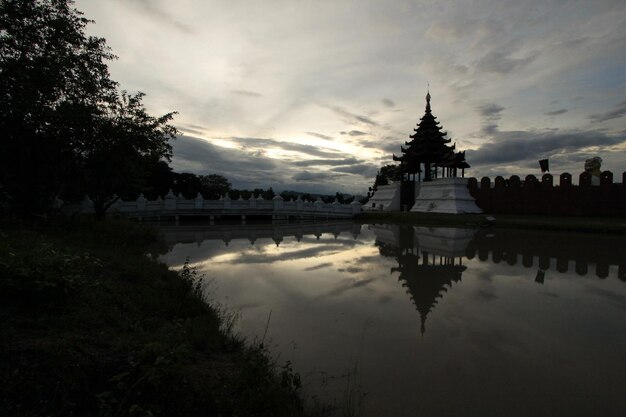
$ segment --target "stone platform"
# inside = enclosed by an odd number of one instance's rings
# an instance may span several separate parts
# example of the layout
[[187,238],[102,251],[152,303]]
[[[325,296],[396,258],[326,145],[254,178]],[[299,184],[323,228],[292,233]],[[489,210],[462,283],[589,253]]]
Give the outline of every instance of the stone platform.
[[378,186],[377,190],[365,206],[362,207],[363,211],[400,211],[401,207],[401,202],[400,195],[401,187],[399,182],[395,182],[389,185],[384,185]]
[[417,195],[414,206],[412,207],[411,212],[425,212],[454,214],[475,213],[482,213],[482,211],[476,204],[474,199],[470,194],[467,185],[469,180],[462,178],[453,178],[442,178],[427,182],[420,183],[419,195]]

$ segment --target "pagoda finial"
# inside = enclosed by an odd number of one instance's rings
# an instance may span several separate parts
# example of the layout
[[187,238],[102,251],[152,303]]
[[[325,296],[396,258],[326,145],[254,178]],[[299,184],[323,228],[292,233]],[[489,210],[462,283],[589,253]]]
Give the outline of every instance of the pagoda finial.
[[431,95],[430,97],[429,86],[429,82],[428,85],[426,99],[426,112],[431,112],[430,101]]

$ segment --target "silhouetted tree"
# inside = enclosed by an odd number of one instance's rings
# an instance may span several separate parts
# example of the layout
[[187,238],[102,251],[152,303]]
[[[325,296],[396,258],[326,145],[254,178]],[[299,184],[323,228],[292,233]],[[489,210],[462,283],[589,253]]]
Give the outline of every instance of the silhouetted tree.
[[273,199],[275,196],[276,195],[271,186],[268,190],[264,191],[262,195],[264,199],[269,200]]
[[[144,177],[141,189],[145,196],[150,199],[153,199],[166,194],[168,190],[173,188],[174,174],[171,168],[166,161],[162,160],[146,159],[145,164]],[[136,196],[123,196],[132,198]]]
[[149,117],[141,102],[142,94],[132,95],[117,92],[117,84],[110,79],[106,61],[114,58],[103,39],[85,35],[85,27],[90,21],[74,8],[71,0],[0,0],[0,182],[7,196],[6,200],[13,211],[26,213],[46,211],[55,196],[65,189],[74,194],[87,193],[93,197],[98,215],[103,214],[114,193],[125,193],[138,185],[145,158],[168,160],[172,150],[167,142],[177,131],[167,124],[171,119],[171,113],[158,118]]
[[86,192],[90,194],[94,203],[96,217],[102,217],[108,208],[115,200],[114,195],[128,194],[139,188],[145,175],[145,160],[162,159],[170,160],[171,154],[171,146],[168,141],[176,136],[176,128],[167,124],[173,118],[173,112],[157,118],[148,115],[142,103],[142,93],[131,96],[123,92],[113,102],[105,103],[101,106],[102,111],[93,115],[96,125],[91,138],[86,137],[75,158]]
[[227,193],[231,190],[231,183],[224,176],[216,174],[212,174],[208,175],[202,175],[199,177],[202,187],[202,191],[201,191],[205,198],[210,199],[217,199]]

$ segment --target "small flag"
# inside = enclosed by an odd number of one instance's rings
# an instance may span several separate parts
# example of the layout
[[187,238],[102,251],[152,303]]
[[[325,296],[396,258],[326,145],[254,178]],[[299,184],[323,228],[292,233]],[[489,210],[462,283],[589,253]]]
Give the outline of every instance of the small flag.
[[544,160],[539,160],[539,162],[542,173],[549,171],[549,164],[548,159],[542,159]]

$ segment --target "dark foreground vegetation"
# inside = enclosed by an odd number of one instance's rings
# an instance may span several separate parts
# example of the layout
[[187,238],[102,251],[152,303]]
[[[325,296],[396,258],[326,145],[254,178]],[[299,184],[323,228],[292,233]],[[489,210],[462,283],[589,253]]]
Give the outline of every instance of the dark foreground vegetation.
[[0,223],[0,399],[0,416],[295,416],[304,414],[299,396],[300,378],[288,367],[277,366],[268,356],[262,345],[248,345],[230,333],[230,321],[202,300],[198,275],[188,267],[178,274],[148,256],[147,246],[155,243],[155,234],[150,230],[128,222],[115,220],[95,222],[83,219],[23,225],[15,221]]

